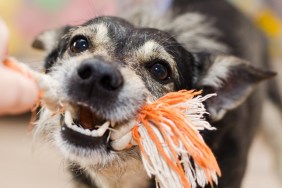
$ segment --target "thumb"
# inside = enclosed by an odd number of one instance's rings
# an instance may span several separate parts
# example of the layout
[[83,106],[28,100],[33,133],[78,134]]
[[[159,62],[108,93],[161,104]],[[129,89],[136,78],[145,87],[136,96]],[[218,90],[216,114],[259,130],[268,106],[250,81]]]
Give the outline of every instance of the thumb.
[[3,88],[2,92],[0,92],[0,115],[9,114],[16,114],[24,112],[30,110],[35,104],[37,100],[38,95],[38,91],[37,86],[34,81],[33,81],[22,75],[12,70],[8,69],[4,67],[0,67],[0,88]]

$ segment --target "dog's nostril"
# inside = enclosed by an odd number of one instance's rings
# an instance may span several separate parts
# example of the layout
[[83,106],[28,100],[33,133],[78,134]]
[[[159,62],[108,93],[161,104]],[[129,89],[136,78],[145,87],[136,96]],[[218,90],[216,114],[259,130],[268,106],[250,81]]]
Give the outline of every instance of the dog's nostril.
[[108,95],[110,92],[117,93],[118,93],[117,90],[122,87],[123,83],[123,77],[121,73],[118,68],[113,65],[106,62],[95,60],[97,61],[91,60],[85,60],[85,61],[81,63],[79,67],[77,68],[77,72],[75,78],[77,79],[78,83],[81,87],[85,87],[90,88],[91,92],[95,90],[101,92],[105,91]]
[[81,79],[85,80],[90,78],[92,74],[92,69],[90,65],[85,64],[85,65],[80,66],[77,71],[78,75]]
[[122,86],[123,82],[123,80],[121,76],[108,75],[104,75],[100,80],[100,85],[104,88],[108,90],[116,90]]

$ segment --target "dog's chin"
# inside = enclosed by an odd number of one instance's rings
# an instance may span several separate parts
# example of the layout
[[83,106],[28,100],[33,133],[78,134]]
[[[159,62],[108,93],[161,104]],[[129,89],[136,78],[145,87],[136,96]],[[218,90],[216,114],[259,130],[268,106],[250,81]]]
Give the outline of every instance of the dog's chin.
[[66,160],[79,164],[83,167],[96,166],[104,166],[110,163],[115,160],[117,156],[114,152],[109,151],[107,148],[103,147],[95,148],[79,147],[72,144],[67,141],[69,140],[64,140],[63,137],[60,131],[60,133],[56,135],[56,143],[63,154]]
[[76,105],[73,109],[77,110],[66,111],[61,117],[60,125],[61,129],[56,132],[55,137],[56,143],[62,152],[64,156],[67,160],[72,161],[86,167],[93,166],[106,166],[119,158],[118,156],[122,153],[122,155],[126,155],[126,149],[122,151],[117,151],[112,145],[113,140],[111,139],[116,137],[116,135],[122,136],[131,130],[128,122],[132,122],[132,120],[124,120],[121,122],[114,122],[113,120],[105,119],[100,116],[98,117],[89,107]]

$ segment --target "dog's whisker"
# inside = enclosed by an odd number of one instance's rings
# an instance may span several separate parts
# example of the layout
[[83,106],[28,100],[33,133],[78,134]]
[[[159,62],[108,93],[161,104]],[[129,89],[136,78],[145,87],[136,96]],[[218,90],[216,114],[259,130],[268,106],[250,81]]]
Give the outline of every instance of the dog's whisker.
[[[45,72],[54,82],[44,85],[50,92],[44,92],[50,100],[57,105],[48,105],[43,97],[42,108],[38,110],[38,119],[34,135],[45,139],[48,144],[56,145],[70,164],[77,167],[77,172],[71,181],[76,181],[80,175],[88,181],[89,187],[124,187],[149,186],[150,179],[146,173],[139,151],[131,137],[132,128],[136,125],[136,118],[144,104],[149,104],[170,92],[183,89],[202,89],[204,93],[217,93],[219,96],[206,101],[205,107],[209,113],[207,119],[211,122],[222,126],[217,128],[218,134],[222,134],[223,142],[218,142],[216,136],[212,137],[207,136],[211,144],[211,149],[218,154],[217,158],[231,161],[228,170],[222,164],[224,175],[218,184],[224,184],[228,180],[234,180],[226,183],[231,186],[241,181],[242,175],[229,173],[230,166],[236,173],[240,169],[245,169],[245,165],[239,160],[246,160],[247,150],[251,137],[248,131],[254,130],[256,126],[251,123],[247,126],[241,122],[258,122],[253,118],[261,116],[257,110],[252,110],[254,105],[260,107],[260,99],[255,89],[258,82],[271,77],[272,73],[256,67],[242,59],[254,60],[256,64],[265,65],[261,61],[266,59],[266,54],[260,38],[260,34],[235,10],[229,6],[230,15],[220,16],[225,11],[226,2],[212,2],[217,11],[205,7],[209,1],[197,2],[197,6],[188,7],[189,2],[179,1],[172,2],[172,8],[159,17],[150,12],[146,12],[139,7],[127,16],[127,20],[120,18],[108,16],[102,16],[102,11],[97,9],[91,0],[88,0],[89,9],[85,10],[85,17],[94,16],[96,17],[80,25],[63,27],[40,35],[36,40],[41,44],[38,48],[44,48],[48,54],[45,63]],[[231,147],[234,154],[231,159],[225,152],[217,152],[231,144],[237,147]],[[236,137],[242,129],[245,134],[240,136],[240,143]],[[249,111],[250,115],[240,115],[245,111]],[[172,187],[175,185],[159,186],[163,188]],[[33,67],[36,60],[30,62]],[[34,70],[41,70],[35,66]],[[198,187],[193,184],[192,188]]]

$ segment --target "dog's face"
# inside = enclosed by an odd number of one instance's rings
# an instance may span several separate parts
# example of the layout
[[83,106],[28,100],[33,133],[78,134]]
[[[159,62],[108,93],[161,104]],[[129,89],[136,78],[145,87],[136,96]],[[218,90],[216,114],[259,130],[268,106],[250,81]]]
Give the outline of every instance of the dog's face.
[[[128,139],[127,134],[135,123],[134,119],[140,108],[144,103],[152,101],[164,95],[169,92],[181,89],[208,89],[213,92],[217,92],[221,98],[214,99],[206,105],[214,121],[220,120],[228,110],[234,109],[244,101],[252,90],[254,84],[271,74],[250,66],[247,62],[234,57],[224,56],[218,56],[202,53],[191,53],[167,32],[149,28],[138,28],[119,18],[113,17],[98,17],[80,26],[69,27],[44,33],[34,42],[34,47],[44,49],[48,52],[45,65],[47,74],[57,80],[60,85],[59,93],[61,97],[61,101],[67,109],[66,113],[54,115],[48,108],[43,107],[38,123],[38,131],[46,134],[49,139],[54,140],[67,158],[85,168],[91,167],[96,168],[106,167],[117,162],[122,166],[122,162],[126,163],[132,158],[139,160],[137,148],[133,147],[127,150]],[[238,73],[247,76],[235,77]]]
[[[51,43],[44,43],[44,48],[53,45],[45,64],[46,72],[61,84],[60,94],[63,101],[68,107],[67,113],[62,115],[49,116],[49,110],[43,108],[41,118],[55,125],[48,125],[52,130],[50,134],[55,138],[56,142],[70,160],[83,161],[90,165],[104,165],[111,163],[119,157],[137,156],[133,149],[118,151],[125,148],[119,142],[113,141],[129,132],[134,124],[134,120],[139,109],[145,102],[149,102],[169,92],[184,88],[192,88],[192,55],[187,51],[169,35],[159,30],[146,28],[135,28],[129,23],[121,19],[113,17],[99,17],[77,27],[67,27],[59,31],[46,34],[51,38],[57,36],[57,41],[48,41]],[[37,40],[33,46],[43,47],[42,41]]]

